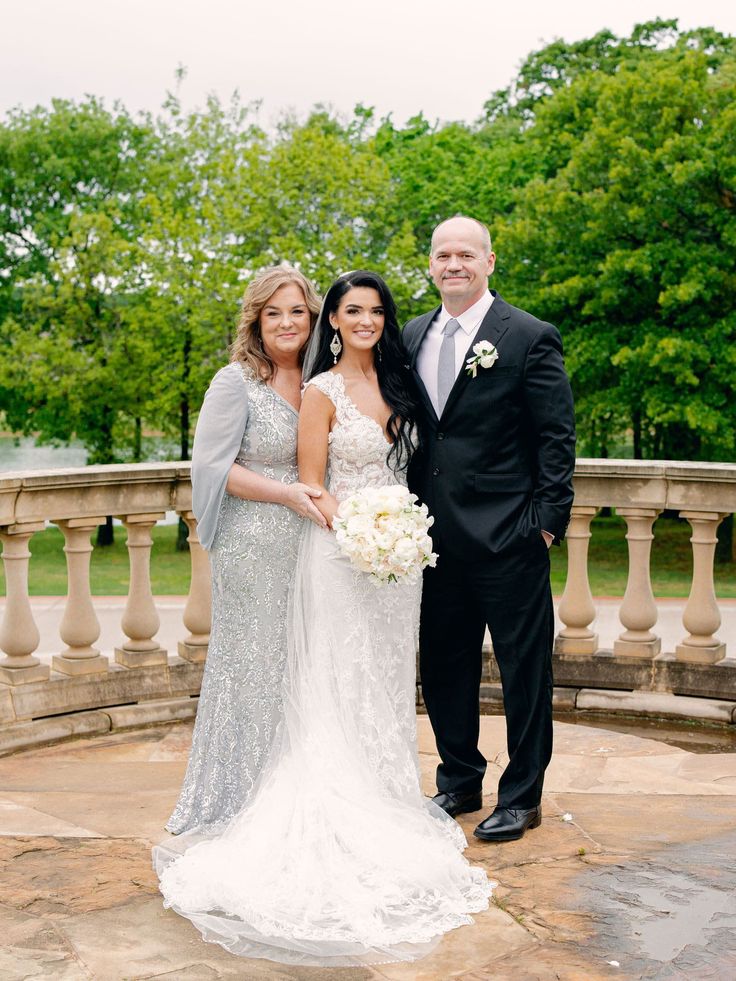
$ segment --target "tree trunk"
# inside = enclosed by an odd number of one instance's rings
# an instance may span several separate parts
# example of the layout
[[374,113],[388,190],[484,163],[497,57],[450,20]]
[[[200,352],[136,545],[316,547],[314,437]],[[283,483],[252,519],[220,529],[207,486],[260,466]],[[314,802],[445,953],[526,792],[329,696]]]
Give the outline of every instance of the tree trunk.
[[189,460],[189,439],[190,417],[189,391],[191,342],[191,331],[185,331],[182,352],[181,397],[180,404],[180,460]]
[[[101,435],[96,453],[95,463],[108,464],[114,462],[113,426],[114,412],[109,406],[104,406],[101,411],[100,431]],[[106,547],[114,544],[113,516],[107,515],[105,524],[98,527],[96,542],[97,547]]]
[[186,522],[180,516],[178,523],[176,545],[176,552],[189,551],[189,544],[187,540],[189,532]]
[[180,407],[180,460],[189,460],[189,404],[187,398],[183,398]]
[[137,416],[134,421],[134,437],[133,456],[134,462],[141,462],[142,458],[142,422],[141,417]]
[[736,561],[736,541],[734,538],[734,515],[730,513],[721,523],[718,529],[718,541],[715,553],[715,564],[722,565]]
[[633,448],[634,458],[639,460],[642,459],[642,443],[641,420],[641,411],[637,408],[632,411],[632,420]]
[[[180,413],[180,460],[189,460],[189,439],[190,417],[189,390],[191,343],[191,331],[185,331],[182,352],[182,367]],[[180,516],[178,524],[176,547],[176,552],[189,551],[188,536],[189,530],[184,520]]]
[[114,535],[113,520],[112,516],[107,516],[105,524],[98,526],[96,541],[96,547],[102,547],[109,546],[114,544]]

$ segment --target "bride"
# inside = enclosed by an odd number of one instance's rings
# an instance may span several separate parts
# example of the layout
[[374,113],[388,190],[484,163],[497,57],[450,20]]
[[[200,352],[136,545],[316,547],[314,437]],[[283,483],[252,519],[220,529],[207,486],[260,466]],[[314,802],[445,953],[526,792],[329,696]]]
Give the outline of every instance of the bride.
[[[303,531],[290,603],[283,720],[252,798],[220,835],[186,834],[153,850],[165,905],[191,920],[204,936],[238,955],[312,965],[353,965],[415,959],[427,953],[446,931],[471,922],[469,914],[486,908],[493,884],[461,855],[466,843],[460,827],[421,793],[416,741],[415,666],[421,584],[399,583],[378,587],[341,554],[332,531],[310,523]],[[315,501],[330,525],[340,502],[360,488],[402,483],[411,450],[413,407],[393,300],[385,282],[375,273],[358,271],[341,276],[329,289],[309,348],[298,440],[299,479],[324,491]]]

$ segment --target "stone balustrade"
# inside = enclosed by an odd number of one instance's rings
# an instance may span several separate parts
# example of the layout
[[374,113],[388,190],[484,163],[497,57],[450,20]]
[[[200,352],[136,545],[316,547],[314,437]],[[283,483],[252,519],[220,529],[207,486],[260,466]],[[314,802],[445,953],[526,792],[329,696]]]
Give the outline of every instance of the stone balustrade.
[[[194,696],[198,693],[210,630],[209,560],[197,540],[188,463],[162,463],[6,474],[0,478],[0,537],[7,585],[0,641],[0,729],[85,710]],[[579,459],[575,475],[575,501],[567,536],[568,572],[558,611],[561,627],[555,642],[555,679],[559,704],[580,707],[579,693],[598,690],[621,695],[628,712],[637,693],[667,693],[684,697],[690,713],[698,697],[736,706],[736,662],[717,635],[722,619],[714,590],[713,567],[718,524],[736,509],[736,465]],[[679,512],[692,528],[693,571],[690,595],[683,613],[682,637],[672,650],[664,650],[657,632],[658,606],[651,587],[649,561],[656,520],[665,508]],[[621,630],[611,649],[601,649],[594,627],[596,608],[588,580],[588,548],[593,517],[604,507],[612,508],[626,521],[629,562],[628,581],[619,609]],[[160,622],[150,582],[151,530],[171,510],[182,516],[189,529],[191,581],[176,653],[162,649],[156,637]],[[119,517],[126,529],[131,581],[113,660],[94,646],[101,634],[89,581],[91,538],[107,514]],[[35,655],[40,639],[28,594],[29,543],[48,521],[57,525],[64,535],[68,580],[65,612],[60,626],[59,651],[46,665]],[[486,701],[493,701],[498,677],[491,655],[485,667]],[[736,717],[728,708],[717,717],[728,722]]]
[[[726,646],[717,636],[722,619],[715,593],[713,571],[718,526],[724,517],[736,511],[736,465],[680,462],[578,459],[575,474],[575,498],[568,534],[568,580],[557,612],[563,625],[555,640],[555,683],[562,687],[611,690],[617,692],[655,692],[736,702],[736,650],[728,658]],[[657,631],[658,609],[650,581],[650,553],[656,519],[665,509],[677,512],[690,523],[693,566],[690,594],[683,615],[682,638],[672,651],[664,651]],[[587,555],[592,518],[604,507],[612,508],[626,522],[629,564],[627,584],[618,613],[622,629],[611,650],[602,650],[592,626],[597,612],[589,588]],[[611,699],[611,704],[631,709],[634,699]],[[601,698],[591,700],[603,706]]]
[[[0,478],[0,530],[7,585],[0,641],[5,657],[0,660],[0,753],[3,727],[28,728],[28,741],[33,742],[33,720],[93,709],[194,697],[198,694],[210,630],[210,592],[209,561],[198,540],[191,505],[190,468],[185,462],[79,468],[55,471],[6,474]],[[151,530],[170,510],[178,513],[189,526],[191,579],[177,655],[170,656],[155,639],[160,623],[150,581]],[[113,661],[94,646],[100,633],[89,577],[91,538],[107,514],[121,518],[126,532],[130,566],[128,595]],[[34,654],[40,641],[28,594],[29,542],[47,521],[57,525],[64,534],[68,581],[65,612],[60,625],[59,653],[46,665]],[[6,744],[14,748],[24,744],[23,737],[10,733]],[[66,731],[57,725],[54,738]]]

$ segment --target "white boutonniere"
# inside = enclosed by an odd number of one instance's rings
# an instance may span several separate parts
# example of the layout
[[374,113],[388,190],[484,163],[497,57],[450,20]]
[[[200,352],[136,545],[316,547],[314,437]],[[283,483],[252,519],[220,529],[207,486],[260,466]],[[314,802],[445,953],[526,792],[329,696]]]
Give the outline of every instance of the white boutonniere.
[[498,360],[499,355],[494,345],[489,341],[483,341],[476,343],[473,347],[474,356],[466,360],[466,372],[473,378],[475,378],[479,367],[484,368],[490,368]]

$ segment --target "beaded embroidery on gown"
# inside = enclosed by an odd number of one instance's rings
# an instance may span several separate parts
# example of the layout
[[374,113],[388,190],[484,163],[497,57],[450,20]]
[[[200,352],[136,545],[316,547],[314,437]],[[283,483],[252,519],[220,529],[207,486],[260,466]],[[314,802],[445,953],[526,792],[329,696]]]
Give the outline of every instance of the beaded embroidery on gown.
[[[471,867],[461,853],[467,844],[459,826],[421,793],[416,742],[415,665],[421,584],[400,583],[378,588],[340,553],[333,533],[309,523],[302,537],[289,612],[283,719],[252,799],[219,837],[184,836],[153,850],[165,905],[191,920],[204,937],[239,955],[312,965],[355,965],[415,959],[427,953],[447,930],[472,922],[469,914],[486,908],[492,885],[482,869]],[[339,501],[360,488],[399,482],[386,463],[388,444],[380,425],[359,411],[346,395],[342,376],[328,371],[310,380],[336,405],[336,421],[328,442],[328,489]]]
[[298,414],[280,395],[237,362],[218,371],[208,391],[198,422],[192,468],[197,515],[204,543],[209,544],[212,585],[212,625],[189,761],[178,802],[166,828],[176,834],[199,827],[211,832],[224,827],[246,802],[269,751],[281,712],[281,686],[286,656],[286,625],[287,595],[295,567],[301,519],[284,505],[239,499],[223,491],[233,461],[271,478],[290,483],[297,479],[296,452]]

